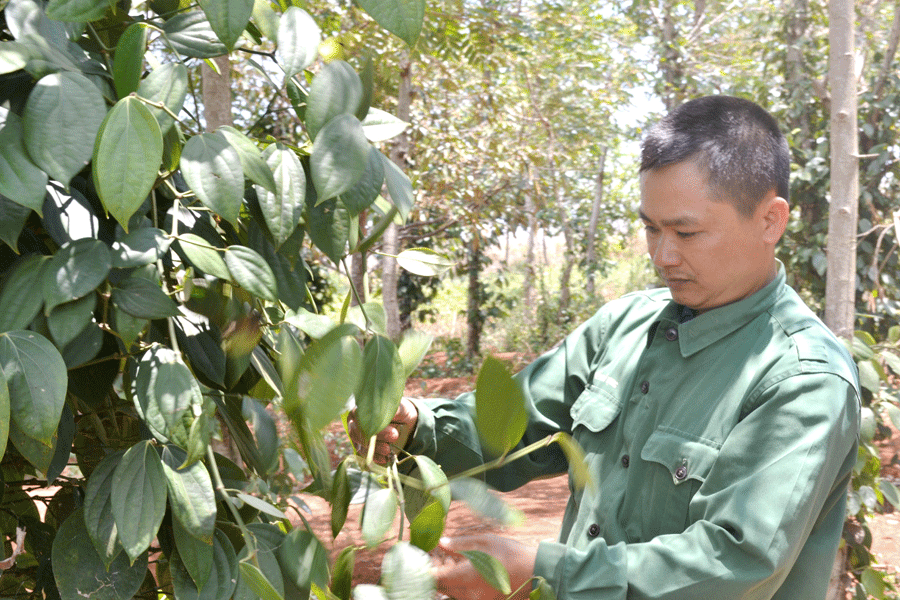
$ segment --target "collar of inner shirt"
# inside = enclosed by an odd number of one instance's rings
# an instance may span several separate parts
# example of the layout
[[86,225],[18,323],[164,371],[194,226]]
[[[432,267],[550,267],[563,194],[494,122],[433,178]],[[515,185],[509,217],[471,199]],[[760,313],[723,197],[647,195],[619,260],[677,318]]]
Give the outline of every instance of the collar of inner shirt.
[[[679,304],[675,304],[675,311],[677,318],[679,324],[684,324],[696,317],[698,313],[696,310]],[[651,326],[648,334],[647,343],[647,347],[649,347],[661,322],[662,321],[655,321]]]

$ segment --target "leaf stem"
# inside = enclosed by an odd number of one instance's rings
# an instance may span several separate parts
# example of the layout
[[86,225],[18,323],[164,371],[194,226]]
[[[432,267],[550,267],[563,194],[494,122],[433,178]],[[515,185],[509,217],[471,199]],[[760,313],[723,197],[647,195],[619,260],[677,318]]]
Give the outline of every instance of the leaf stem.
[[224,502],[229,508],[237,524],[240,529],[248,547],[248,556],[250,556],[255,567],[259,568],[257,556],[257,551],[253,536],[247,528],[239,512],[232,502],[229,496],[219,473],[215,457],[212,446],[207,445],[207,459],[210,463],[210,472],[212,476],[215,489],[219,494]]

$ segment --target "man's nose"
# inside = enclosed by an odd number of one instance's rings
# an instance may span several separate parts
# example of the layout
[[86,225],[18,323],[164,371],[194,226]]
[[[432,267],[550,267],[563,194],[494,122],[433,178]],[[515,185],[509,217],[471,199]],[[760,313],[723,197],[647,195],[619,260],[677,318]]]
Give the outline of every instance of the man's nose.
[[657,268],[663,268],[677,266],[680,262],[680,255],[672,237],[664,234],[660,236],[654,248],[652,248],[652,261]]

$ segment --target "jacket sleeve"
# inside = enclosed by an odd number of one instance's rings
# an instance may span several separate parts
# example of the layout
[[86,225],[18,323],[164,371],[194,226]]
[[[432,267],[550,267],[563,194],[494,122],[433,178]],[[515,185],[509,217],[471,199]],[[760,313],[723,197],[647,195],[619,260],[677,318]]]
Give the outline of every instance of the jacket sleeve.
[[[581,551],[559,543],[545,542],[539,546],[535,574],[548,580],[560,599],[620,600],[653,598],[671,600],[805,598],[824,597],[828,581],[811,580],[803,574],[829,572],[841,530],[849,476],[856,459],[858,420],[858,398],[854,385],[830,372],[789,376],[765,389],[754,409],[731,432],[689,506],[689,526],[681,533],[660,536],[646,542],[609,545],[599,537]],[[821,586],[821,593],[810,590]]]
[[[560,431],[570,432],[572,421],[569,408],[584,388],[596,355],[601,351],[605,319],[602,309],[566,337],[558,346],[541,356],[515,376],[523,391],[529,416],[526,432],[516,448],[521,448]],[[426,455],[436,459],[447,474],[452,475],[481,464],[494,458],[481,446],[473,418],[475,407],[474,392],[469,392],[453,400],[436,398],[413,401],[419,412],[416,428],[405,449],[412,454]],[[535,478],[565,473],[568,467],[567,459],[555,443],[485,474],[486,483],[503,492],[517,488]]]

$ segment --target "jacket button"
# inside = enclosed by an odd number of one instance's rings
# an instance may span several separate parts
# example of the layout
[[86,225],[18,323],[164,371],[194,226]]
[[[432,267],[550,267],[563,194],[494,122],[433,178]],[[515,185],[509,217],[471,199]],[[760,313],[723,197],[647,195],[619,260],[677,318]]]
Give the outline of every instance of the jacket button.
[[643,381],[640,385],[640,389],[641,393],[646,394],[649,392],[650,385],[648,381]]
[[675,478],[680,481],[685,479],[687,475],[687,467],[681,464],[675,471]]
[[676,327],[671,327],[665,331],[665,336],[668,341],[674,341],[678,339],[678,331]]
[[596,524],[591,524],[588,529],[588,536],[594,538],[598,536],[600,532],[600,527],[595,523]]
[[621,463],[624,468],[628,468],[630,463],[630,457],[627,455],[623,455],[621,459]]

